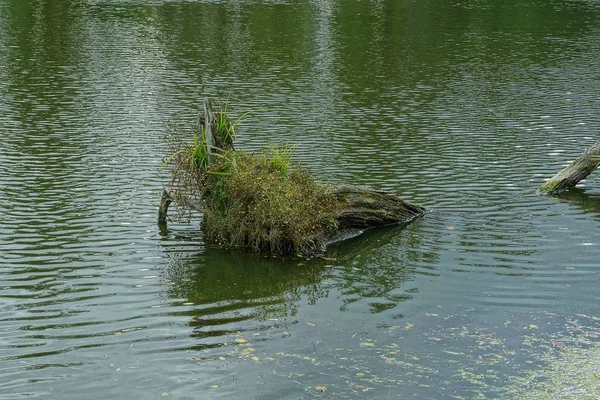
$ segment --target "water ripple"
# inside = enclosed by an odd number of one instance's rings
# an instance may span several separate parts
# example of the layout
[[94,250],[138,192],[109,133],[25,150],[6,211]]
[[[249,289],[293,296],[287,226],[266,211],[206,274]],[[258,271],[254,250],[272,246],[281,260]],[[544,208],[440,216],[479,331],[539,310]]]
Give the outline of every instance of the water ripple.
[[[216,388],[214,397],[241,397],[239,388],[265,386],[256,393],[277,398],[300,398],[313,392],[317,367],[336,363],[341,373],[321,369],[341,399],[357,397],[358,372],[398,377],[398,368],[418,364],[411,355],[426,351],[430,369],[407,369],[404,385],[370,379],[373,398],[418,393],[439,397],[432,387],[446,386],[469,398],[478,392],[432,358],[437,346],[463,337],[439,334],[456,315],[468,317],[467,326],[488,324],[502,333],[503,322],[546,310],[567,315],[587,307],[597,313],[599,190],[594,178],[560,199],[538,196],[537,186],[597,140],[598,114],[598,5],[592,1],[514,4],[525,24],[484,2],[447,4],[388,2],[342,5],[331,2],[185,2],[161,1],[23,2],[8,0],[0,3],[0,255],[0,398],[81,397],[81,382],[86,382],[86,392],[106,398],[131,394],[157,397],[165,393],[181,398]],[[431,212],[411,225],[373,231],[332,247],[323,261],[280,260],[220,251],[205,241],[198,223],[174,223],[162,230],[156,227],[156,205],[169,171],[158,169],[167,147],[164,138],[165,124],[179,114],[182,125],[192,127],[202,96],[230,97],[235,116],[249,111],[239,130],[238,148],[257,152],[273,141],[299,143],[293,160],[312,169],[320,181],[356,183],[390,191],[427,206]],[[423,333],[432,325],[440,338],[437,342]],[[471,351],[471,343],[446,351]],[[291,378],[276,376],[283,369]]]

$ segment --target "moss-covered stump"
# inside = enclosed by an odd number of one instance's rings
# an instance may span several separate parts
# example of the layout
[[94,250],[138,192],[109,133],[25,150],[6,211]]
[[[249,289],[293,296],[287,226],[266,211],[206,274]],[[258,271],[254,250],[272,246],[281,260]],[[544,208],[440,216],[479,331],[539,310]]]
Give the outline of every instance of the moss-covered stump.
[[579,157],[547,181],[540,187],[539,192],[547,194],[557,194],[568,190],[576,186],[582,180],[589,176],[593,171],[597,169],[600,163],[600,141],[599,141],[589,148]]
[[[310,212],[314,207],[304,207],[301,199],[296,205],[290,204],[285,206],[290,213],[287,218],[274,219],[275,212],[262,212],[257,215],[251,215],[248,211],[255,207],[254,201],[246,203],[243,207],[232,212],[207,207],[206,203],[190,200],[186,202],[187,207],[204,213],[203,228],[208,236],[224,247],[243,247],[258,251],[269,252],[275,254],[297,254],[307,257],[313,256],[323,251],[326,244],[336,240],[338,231],[363,231],[368,229],[411,222],[425,213],[425,208],[403,200],[398,196],[369,188],[345,185],[338,186],[318,185],[323,200],[328,202],[319,205],[320,217],[317,213],[316,224],[309,223],[314,218],[302,220],[303,216]],[[181,199],[181,195],[165,189],[159,206],[159,222],[166,223],[169,206],[175,197]],[[302,228],[299,223],[304,223]]]
[[424,214],[425,208],[407,202],[394,195],[368,188],[343,185],[337,186],[318,184],[307,169],[291,165],[292,147],[273,147],[261,154],[251,154],[233,150],[234,126],[224,112],[213,112],[211,101],[204,101],[205,114],[199,118],[199,125],[192,146],[177,149],[165,162],[173,165],[173,174],[171,182],[163,192],[158,217],[160,223],[166,223],[169,206],[173,202],[185,210],[197,210],[203,213],[203,230],[207,236],[224,247],[247,248],[256,251],[282,255],[293,254],[310,257],[322,252],[327,244],[337,237],[340,231],[360,230],[408,222]]

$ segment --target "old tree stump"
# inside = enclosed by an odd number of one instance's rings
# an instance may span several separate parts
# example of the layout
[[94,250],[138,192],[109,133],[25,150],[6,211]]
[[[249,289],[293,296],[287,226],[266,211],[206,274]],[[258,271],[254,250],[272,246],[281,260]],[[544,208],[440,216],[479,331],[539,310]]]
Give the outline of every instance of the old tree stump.
[[[158,213],[158,221],[162,224],[166,224],[169,207],[172,202],[188,210],[196,210],[204,213],[205,225],[207,215],[213,216],[216,212],[227,214],[228,209],[215,210],[215,201],[205,199],[208,191],[210,196],[215,190],[206,188],[211,179],[227,179],[227,173],[210,171],[212,164],[218,170],[223,163],[233,164],[234,169],[241,164],[231,160],[242,152],[234,152],[231,132],[224,134],[223,122],[225,118],[223,112],[213,112],[213,105],[209,99],[204,99],[204,113],[199,117],[198,130],[201,134],[200,140],[195,136],[196,150],[189,149],[174,162],[175,166],[171,182],[163,191]],[[323,185],[312,182],[317,191],[325,191],[329,197],[320,197],[333,200],[335,206],[332,217],[334,221],[335,230],[323,228],[323,232],[317,233],[319,244],[310,248],[313,254],[302,253],[306,256],[311,256],[322,251],[325,244],[345,236],[340,233],[351,231],[358,233],[367,229],[410,222],[425,213],[425,208],[408,202],[393,194],[368,188],[348,185]],[[201,171],[204,167],[205,176],[194,189],[195,184],[190,184],[190,172]],[[188,154],[196,156],[204,151],[205,157],[197,161]],[[297,252],[293,247],[287,246],[284,252]],[[245,221],[241,220],[235,223],[243,226]],[[246,244],[242,241],[244,247],[254,247]],[[303,204],[298,204],[293,207],[303,207]],[[254,246],[256,250],[265,250],[260,248]],[[212,231],[205,226],[205,231]],[[265,232],[266,235],[274,232]],[[198,146],[203,150],[199,152]],[[266,230],[276,229],[270,227]],[[249,220],[254,216],[248,216]]]
[[600,141],[599,141],[589,148],[579,157],[552,177],[541,186],[539,190],[541,193],[552,194],[556,194],[564,192],[576,186],[582,180],[588,177],[593,171],[597,169],[600,164]]
[[[396,195],[366,187],[346,185],[329,185],[338,200],[343,203],[336,217],[338,229],[352,229],[361,230],[410,222],[425,213],[426,208],[403,200]],[[175,201],[185,202],[184,206],[189,209],[202,212],[204,208],[202,200],[196,197],[192,198],[174,188],[164,188],[158,212],[158,223],[166,223],[170,204]]]

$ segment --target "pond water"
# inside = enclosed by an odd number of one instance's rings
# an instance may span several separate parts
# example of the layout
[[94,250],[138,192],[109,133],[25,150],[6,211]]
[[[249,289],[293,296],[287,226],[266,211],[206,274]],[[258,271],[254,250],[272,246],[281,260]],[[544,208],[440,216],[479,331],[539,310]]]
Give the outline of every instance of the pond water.
[[[591,179],[570,194],[556,198],[538,196],[536,187],[597,140],[600,123],[600,2],[594,0],[352,1],[2,0],[0,12],[0,399],[43,398],[311,399],[316,398],[595,398],[600,392],[600,179]],[[373,231],[329,249],[325,261],[282,260],[220,250],[204,240],[197,215],[191,224],[173,223],[161,231],[156,223],[157,205],[169,171],[158,169],[166,152],[165,130],[171,120],[190,127],[205,96],[228,98],[235,116],[250,111],[239,128],[238,148],[256,151],[273,141],[298,143],[294,161],[311,168],[320,181],[356,183],[390,191],[428,207],[431,212],[410,225]]]

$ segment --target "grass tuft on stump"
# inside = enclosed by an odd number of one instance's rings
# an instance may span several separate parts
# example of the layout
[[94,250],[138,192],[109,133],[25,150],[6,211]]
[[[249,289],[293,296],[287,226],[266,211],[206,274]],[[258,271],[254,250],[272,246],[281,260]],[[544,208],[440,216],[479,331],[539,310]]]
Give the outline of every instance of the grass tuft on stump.
[[205,126],[201,126],[198,133],[194,133],[192,146],[179,145],[162,165],[172,164],[173,172],[170,189],[174,199],[183,210],[178,215],[185,216],[200,203],[204,215],[203,228],[206,235],[224,247],[248,248],[260,252],[267,252],[277,255],[296,255],[311,257],[324,250],[327,236],[337,229],[336,217],[340,210],[339,201],[331,189],[324,185],[318,184],[307,169],[292,165],[291,160],[295,146],[283,145],[272,146],[261,154],[252,154],[233,150],[234,131],[227,118],[217,113],[215,128],[217,141],[221,146],[213,147],[210,152]]
[[308,170],[293,165],[291,161],[295,146],[274,145],[258,155],[234,151],[235,128],[243,116],[237,119],[231,118],[227,107],[216,109],[211,99],[203,99],[203,112],[199,117],[191,145],[185,145],[178,140],[183,136],[177,134],[174,141],[167,140],[172,153],[162,164],[174,167],[171,182],[163,191],[158,213],[159,223],[164,224],[168,218],[168,207],[174,201],[182,212],[179,216],[191,216],[191,211],[200,210],[204,213],[203,229],[206,236],[226,247],[239,247],[279,255],[297,255],[308,258],[318,255],[335,235],[338,230],[361,230],[388,225],[409,222],[425,213],[425,208],[404,201],[395,195],[367,188],[344,185],[331,186],[318,184]]
[[324,249],[327,234],[336,230],[337,199],[330,189],[317,183],[307,169],[282,164],[277,152],[254,155],[243,152],[228,151],[223,154],[205,176],[203,197],[204,207],[204,231],[214,240],[226,247],[243,247],[275,254],[296,254],[307,257],[315,254]]

